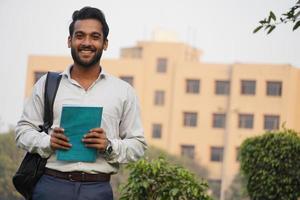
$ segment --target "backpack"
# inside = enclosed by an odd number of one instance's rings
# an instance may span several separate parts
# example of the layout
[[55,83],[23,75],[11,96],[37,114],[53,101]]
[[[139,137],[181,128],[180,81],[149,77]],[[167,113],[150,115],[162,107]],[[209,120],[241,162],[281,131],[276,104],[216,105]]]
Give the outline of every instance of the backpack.
[[[25,197],[26,200],[31,200],[33,191],[36,184],[40,178],[44,173],[46,163],[48,158],[42,158],[39,154],[27,152],[20,165],[17,171],[12,179],[14,185],[16,189],[21,195]],[[58,87],[62,76],[58,73],[54,72],[48,72],[45,84],[44,103],[44,108],[43,125],[39,126],[41,130],[39,131],[48,133],[49,128],[53,125],[53,106]]]

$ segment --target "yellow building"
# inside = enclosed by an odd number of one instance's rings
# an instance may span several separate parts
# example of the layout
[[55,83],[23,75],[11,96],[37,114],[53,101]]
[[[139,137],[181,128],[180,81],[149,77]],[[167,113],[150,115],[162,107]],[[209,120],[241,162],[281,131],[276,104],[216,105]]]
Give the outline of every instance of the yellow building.
[[[286,64],[279,65],[269,64],[211,64],[201,62],[201,51],[182,43],[172,42],[143,41],[130,48],[121,49],[121,57],[117,59],[104,59],[101,64],[107,72],[115,75],[132,84],[139,96],[142,109],[143,122],[148,143],[166,150],[172,154],[183,155],[190,157],[209,170],[209,181],[220,185],[221,199],[224,199],[224,193],[229,186],[239,168],[239,163],[237,159],[237,150],[245,138],[261,134],[266,130],[280,128],[281,124],[285,122],[287,127],[300,131],[300,110],[299,106],[300,94],[299,90],[300,84],[300,70]],[[26,87],[26,97],[30,94],[32,86],[41,75],[48,71],[62,71],[73,62],[71,57],[43,56],[29,56]]]

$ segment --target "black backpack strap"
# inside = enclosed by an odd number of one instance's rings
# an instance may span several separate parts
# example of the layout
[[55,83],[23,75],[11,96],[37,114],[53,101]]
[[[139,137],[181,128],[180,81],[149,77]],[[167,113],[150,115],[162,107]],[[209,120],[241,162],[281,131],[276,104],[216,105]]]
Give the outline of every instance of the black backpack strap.
[[47,134],[48,133],[48,129],[52,126],[53,122],[53,106],[56,95],[62,75],[58,74],[60,73],[52,72],[48,72],[45,84],[44,101],[44,117],[43,132],[44,130]]

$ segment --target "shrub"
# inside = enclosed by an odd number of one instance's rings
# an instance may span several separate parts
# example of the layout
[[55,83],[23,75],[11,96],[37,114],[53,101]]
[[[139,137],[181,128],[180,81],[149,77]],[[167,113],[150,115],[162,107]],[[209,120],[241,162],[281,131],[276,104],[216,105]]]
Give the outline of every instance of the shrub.
[[241,166],[241,170],[246,179],[247,189],[249,195],[251,199],[256,200],[296,200],[300,195],[300,138],[295,131],[284,129],[285,130],[274,132],[268,132],[264,135],[248,139],[243,142],[240,150]]
[[206,193],[208,186],[206,182],[202,180],[197,180],[194,175],[182,167],[176,165],[172,165],[166,161],[163,157],[150,161],[145,159],[138,160],[138,162],[129,164],[128,167],[130,169],[130,173],[127,184],[122,187],[121,192],[121,196],[120,200],[188,200],[209,200],[211,199]]

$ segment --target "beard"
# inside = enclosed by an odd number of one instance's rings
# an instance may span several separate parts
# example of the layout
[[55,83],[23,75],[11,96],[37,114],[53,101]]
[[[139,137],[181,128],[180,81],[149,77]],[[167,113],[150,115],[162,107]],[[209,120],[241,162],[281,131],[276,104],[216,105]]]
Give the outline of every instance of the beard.
[[[81,47],[78,52],[74,47],[71,47],[71,54],[74,61],[74,63],[75,63],[85,68],[89,68],[99,62],[101,58],[102,54],[103,51],[100,48],[98,51],[91,47],[87,46],[85,47]],[[86,61],[82,60],[79,55],[79,51],[81,50],[92,50],[90,51],[95,52],[95,54],[90,60]]]

